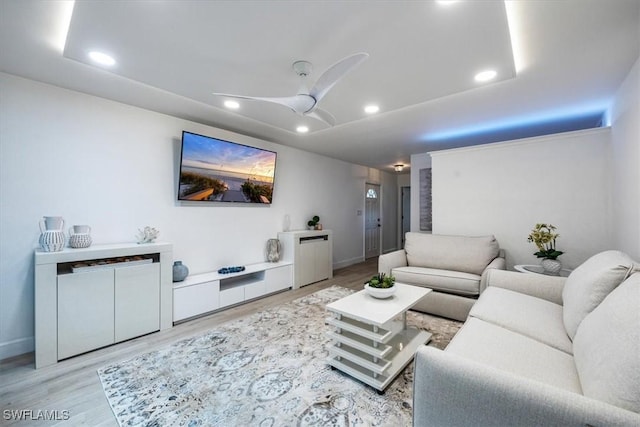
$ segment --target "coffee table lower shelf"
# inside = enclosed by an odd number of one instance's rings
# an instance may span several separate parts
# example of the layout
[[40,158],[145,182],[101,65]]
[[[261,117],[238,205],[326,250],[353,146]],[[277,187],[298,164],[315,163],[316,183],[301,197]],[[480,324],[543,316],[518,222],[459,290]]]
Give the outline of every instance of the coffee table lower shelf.
[[400,331],[386,344],[392,349],[385,354],[383,358],[376,358],[369,353],[362,351],[340,342],[333,336],[333,344],[329,349],[329,356],[327,363],[335,368],[340,370],[370,386],[382,392],[411,361],[416,353],[418,347],[428,342],[433,334],[426,331],[411,328]]

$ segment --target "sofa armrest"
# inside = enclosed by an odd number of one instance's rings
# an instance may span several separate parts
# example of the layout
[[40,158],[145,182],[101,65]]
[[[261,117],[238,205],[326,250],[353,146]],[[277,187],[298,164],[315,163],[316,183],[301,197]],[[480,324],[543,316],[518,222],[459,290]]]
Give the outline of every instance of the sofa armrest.
[[486,289],[487,285],[487,280],[488,272],[492,269],[506,270],[506,261],[503,250],[501,250],[500,255],[492,260],[487,266],[484,270],[481,276],[479,293],[482,293]]
[[415,355],[413,427],[436,426],[542,426],[625,426],[640,425],[640,415],[612,405],[542,383],[514,375],[432,347],[421,346]]
[[407,260],[406,253],[403,249],[395,251],[385,254],[379,256],[378,265],[378,272],[383,273],[390,276],[392,268],[407,266]]
[[562,305],[562,292],[566,278],[532,273],[523,273],[510,271],[496,270],[494,269],[487,272],[487,286],[495,286],[511,290],[549,301],[557,304]]

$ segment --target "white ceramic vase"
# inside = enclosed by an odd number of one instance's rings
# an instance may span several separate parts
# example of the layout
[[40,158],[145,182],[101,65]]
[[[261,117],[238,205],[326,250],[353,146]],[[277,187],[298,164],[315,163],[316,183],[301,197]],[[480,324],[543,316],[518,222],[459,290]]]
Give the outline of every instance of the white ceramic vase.
[[69,230],[69,246],[72,248],[85,248],[89,247],[92,243],[92,239],[90,234],[91,230],[91,227],[87,225],[73,225]]
[[55,252],[60,251],[64,248],[65,244],[65,236],[63,231],[57,230],[47,230],[41,233],[39,241],[41,247],[43,251],[48,252]]
[[63,231],[64,225],[64,218],[57,216],[45,216],[40,220],[39,225],[41,232],[39,243],[43,251],[48,252],[54,252],[61,251],[65,245],[65,235]]
[[562,268],[561,262],[556,259],[543,258],[541,262],[541,265],[544,271],[544,275],[545,274],[558,276]]

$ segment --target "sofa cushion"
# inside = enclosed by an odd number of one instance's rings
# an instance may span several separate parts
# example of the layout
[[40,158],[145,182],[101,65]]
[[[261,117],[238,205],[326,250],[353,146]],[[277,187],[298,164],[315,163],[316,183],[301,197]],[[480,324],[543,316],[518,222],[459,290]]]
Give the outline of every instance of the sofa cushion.
[[405,249],[409,266],[433,268],[437,269],[458,271],[480,275],[490,262],[499,255],[499,245],[494,236],[486,236],[474,237],[441,235],[413,232],[408,232],[405,236]]
[[397,282],[427,287],[439,291],[461,295],[470,296],[477,296],[479,293],[479,288],[481,276],[473,274],[461,272],[419,267],[399,267],[392,270],[392,274],[396,279]]
[[468,315],[521,334],[551,346],[568,354],[572,354],[572,343],[565,330],[563,322],[563,307],[552,302],[507,289],[489,286],[482,294]]
[[563,290],[563,304],[564,308],[563,317],[565,327],[569,337],[573,339],[580,324],[587,314],[600,304],[608,294],[631,274],[635,267],[633,260],[623,252],[611,250],[602,252],[591,257],[571,272],[565,283]]
[[574,341],[574,357],[579,376],[585,396],[600,400],[640,413],[640,273],[633,275],[611,292],[600,305],[587,315],[578,328]]
[[564,389],[576,393],[582,393],[579,379],[572,356],[564,352],[522,335],[485,321],[476,318],[470,317],[448,345],[445,351],[473,360],[500,370]]

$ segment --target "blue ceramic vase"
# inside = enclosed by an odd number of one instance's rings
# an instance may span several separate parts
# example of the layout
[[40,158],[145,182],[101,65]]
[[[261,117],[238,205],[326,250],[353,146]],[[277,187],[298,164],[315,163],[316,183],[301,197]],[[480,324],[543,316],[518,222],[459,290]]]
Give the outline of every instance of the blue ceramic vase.
[[178,282],[182,281],[188,276],[189,272],[188,268],[186,265],[182,264],[182,261],[175,261],[173,265],[173,282]]

